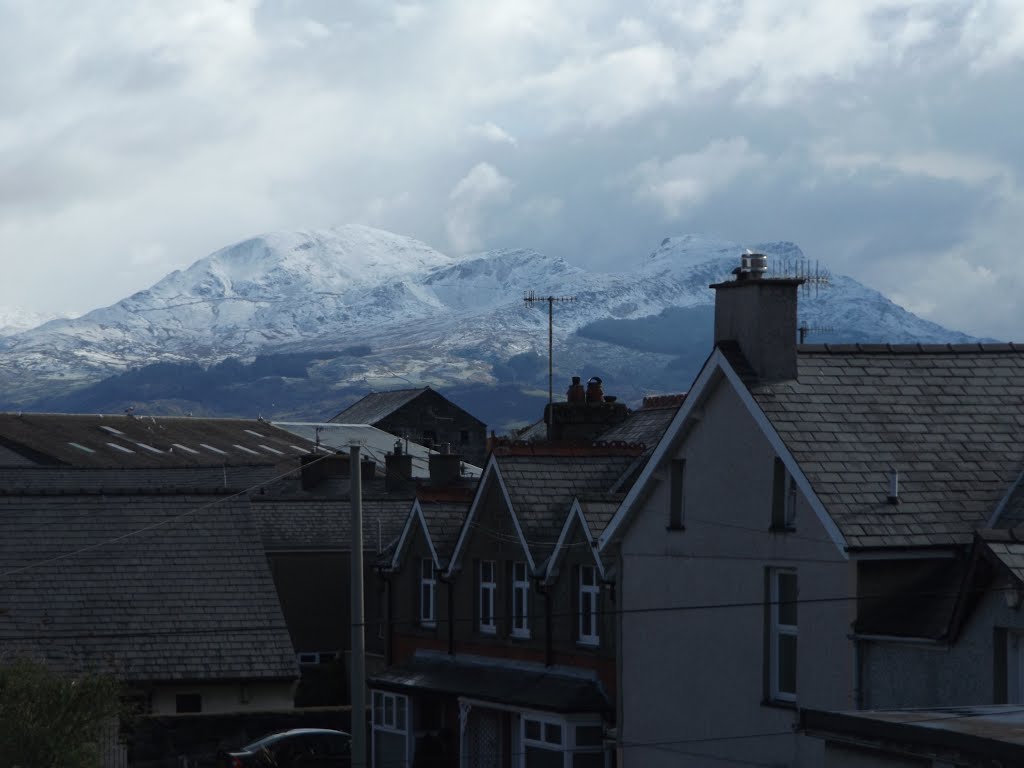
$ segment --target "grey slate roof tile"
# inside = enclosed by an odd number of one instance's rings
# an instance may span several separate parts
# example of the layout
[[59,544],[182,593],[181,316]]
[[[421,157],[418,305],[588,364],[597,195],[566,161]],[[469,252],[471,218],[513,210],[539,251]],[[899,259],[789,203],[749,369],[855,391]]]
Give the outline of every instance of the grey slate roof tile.
[[[264,547],[268,550],[328,549],[347,551],[351,550],[351,503],[349,499],[327,498],[295,499],[253,497],[252,511]],[[412,503],[412,497],[395,496],[387,498],[364,498],[362,503],[363,519],[364,551],[383,551],[399,537]]]
[[336,423],[365,424],[373,425],[385,418],[423,393],[428,391],[429,387],[395,390],[384,392],[370,393],[333,417],[328,421]]
[[200,496],[86,496],[78,497],[10,496],[0,508],[0,607],[0,645],[6,653],[42,657],[67,672],[91,669],[113,673],[128,681],[293,679],[298,676],[295,657],[259,538],[245,500],[212,499]]
[[[1007,345],[840,346],[806,345],[800,348],[797,381],[768,385],[749,383],[751,392],[798,462],[851,548],[963,544],[969,541],[973,531],[983,525],[1024,468],[1024,348]],[[890,467],[900,472],[900,504],[887,503]],[[1024,498],[1006,514],[1024,516]]]
[[550,554],[556,544],[567,513],[574,498],[589,498],[609,492],[627,469],[637,460],[635,456],[576,455],[572,456],[550,455],[537,455],[523,456],[495,456],[514,509],[535,560],[540,563]]

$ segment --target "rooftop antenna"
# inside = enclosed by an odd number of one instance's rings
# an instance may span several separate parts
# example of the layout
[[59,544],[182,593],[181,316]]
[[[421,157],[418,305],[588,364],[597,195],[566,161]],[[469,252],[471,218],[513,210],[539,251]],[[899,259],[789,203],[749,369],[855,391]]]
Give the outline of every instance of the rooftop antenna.
[[808,326],[807,321],[801,321],[798,327],[799,340],[799,344],[803,345],[805,342],[808,335],[812,333],[834,333],[835,329],[831,327],[817,326]]
[[529,306],[539,302],[547,302],[549,311],[549,332],[548,336],[549,368],[549,406],[553,405],[553,304],[556,302],[576,302],[576,296],[540,296],[534,291],[530,290],[525,293],[524,298],[525,305]]
[[772,277],[798,279],[803,281],[801,287],[805,296],[809,296],[813,286],[815,299],[819,296],[819,288],[829,286],[831,282],[831,274],[826,268],[822,268],[817,260],[813,261],[803,257],[797,258],[787,258],[774,260],[772,264]]

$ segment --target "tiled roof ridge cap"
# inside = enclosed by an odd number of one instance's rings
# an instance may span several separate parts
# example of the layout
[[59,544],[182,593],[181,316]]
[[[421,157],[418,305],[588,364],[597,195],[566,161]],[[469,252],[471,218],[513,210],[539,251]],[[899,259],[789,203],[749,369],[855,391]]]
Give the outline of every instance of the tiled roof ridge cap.
[[566,456],[581,457],[606,457],[613,456],[627,457],[641,455],[646,451],[646,444],[637,442],[611,441],[548,442],[513,441],[498,439],[491,450],[496,457],[562,457]]
[[869,354],[959,354],[988,353],[993,354],[1024,353],[1024,344],[1011,342],[999,343],[980,343],[936,344],[911,343],[907,344],[877,344],[861,343],[839,344],[811,344],[797,345],[798,354],[848,354],[852,353]]
[[673,393],[671,394],[648,395],[643,398],[640,410],[651,410],[676,407],[682,403],[685,398],[687,393]]

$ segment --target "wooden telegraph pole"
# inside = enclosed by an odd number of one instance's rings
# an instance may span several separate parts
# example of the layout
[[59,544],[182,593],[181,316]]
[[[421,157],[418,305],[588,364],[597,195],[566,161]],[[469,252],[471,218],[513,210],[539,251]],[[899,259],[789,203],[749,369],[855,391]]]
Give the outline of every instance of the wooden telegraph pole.
[[527,292],[524,297],[524,301],[528,307],[539,302],[547,302],[549,311],[548,358],[549,356],[549,408],[553,402],[553,304],[556,302],[576,302],[576,296],[541,296],[532,290]]

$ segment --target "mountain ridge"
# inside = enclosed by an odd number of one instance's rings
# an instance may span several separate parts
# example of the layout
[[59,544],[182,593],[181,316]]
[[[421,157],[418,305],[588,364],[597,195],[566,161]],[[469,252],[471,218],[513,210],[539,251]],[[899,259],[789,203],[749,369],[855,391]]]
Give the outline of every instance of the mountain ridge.
[[[73,408],[75,392],[97,387],[103,381],[152,364],[211,367],[231,358],[243,362],[280,355],[311,355],[303,376],[278,376],[292,384],[262,381],[260,392],[276,391],[292,415],[301,412],[298,396],[326,404],[364,390],[423,384],[445,387],[506,385],[546,392],[547,312],[523,303],[524,291],[576,297],[555,308],[555,367],[560,377],[598,372],[621,382],[620,395],[636,398],[649,391],[684,390],[711,346],[708,309],[714,301],[708,285],[728,279],[745,247],[713,236],[693,234],[668,237],[646,255],[624,259],[622,272],[594,272],[528,248],[511,248],[453,257],[411,238],[357,224],[322,230],[267,233],[224,247],[113,305],[0,338],[0,405],[24,408],[57,401]],[[917,317],[847,275],[832,275],[829,287],[801,291],[799,318],[811,328],[833,328],[822,341],[957,342],[976,340]],[[782,241],[752,245],[782,271],[807,260],[797,244]],[[254,380],[234,393],[238,399],[257,386]],[[200,386],[187,401],[199,407]],[[281,405],[274,400],[265,403],[268,415]],[[295,373],[293,358],[283,370]]]

